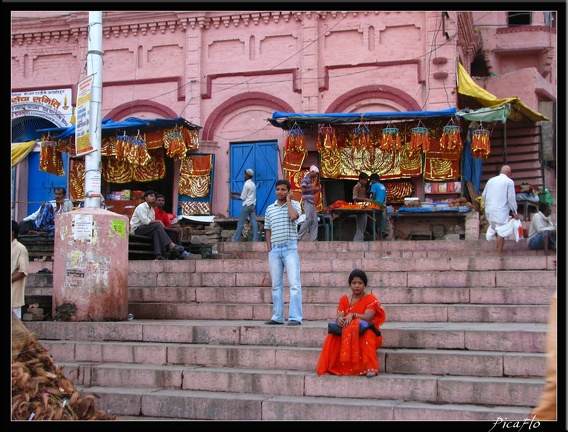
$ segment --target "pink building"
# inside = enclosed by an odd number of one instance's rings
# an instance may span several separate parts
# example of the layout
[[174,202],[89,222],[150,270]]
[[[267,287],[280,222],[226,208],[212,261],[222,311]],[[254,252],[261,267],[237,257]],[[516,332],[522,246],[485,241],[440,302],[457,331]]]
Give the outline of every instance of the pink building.
[[[102,192],[155,188],[166,195],[174,213],[193,211],[180,205],[185,201],[205,203],[205,214],[237,216],[239,206],[230,200],[230,191],[242,185],[243,169],[254,168],[259,197],[257,211],[260,215],[274,199],[273,184],[277,178],[294,175],[293,183],[310,164],[324,164],[318,143],[318,125],[302,124],[307,153],[295,172],[285,172],[287,131],[268,122],[274,112],[297,113],[350,113],[436,111],[483,107],[476,99],[459,94],[456,79],[459,62],[479,86],[498,98],[517,97],[529,110],[548,117],[549,121],[532,120],[521,115],[521,120],[490,125],[496,150],[484,161],[481,185],[504,163],[516,164],[517,181],[550,187],[555,182],[556,140],[556,12],[448,12],[436,11],[394,12],[237,11],[223,12],[171,11],[120,12],[104,11],[103,15],[103,118],[118,121],[131,117],[146,119],[182,117],[200,128],[198,148],[189,151],[186,156],[209,157],[212,162],[206,191],[199,196],[196,176],[189,187],[182,180],[187,171],[181,159],[164,156],[164,175],[159,178],[129,178],[127,182],[110,182],[103,172]],[[89,12],[12,12],[12,142],[39,139],[35,129],[71,126],[78,82],[86,77]],[[13,217],[20,220],[38,205],[30,196],[52,198],[53,177],[49,174],[38,192],[38,152],[33,152],[14,169]],[[350,200],[349,194],[358,166],[333,178],[322,177],[324,192],[321,205],[326,207],[338,199]],[[60,112],[42,115],[42,107],[28,109],[14,102],[20,95],[46,95],[65,99],[56,103]],[[71,172],[76,159],[65,160],[66,175],[55,179],[67,186],[74,200]],[[423,175],[409,177],[415,196],[425,199]],[[506,156],[517,146],[524,146],[530,157]],[[535,135],[526,143],[511,138],[519,127],[524,131],[518,135]],[[465,139],[469,122],[462,120],[461,130]],[[368,124],[384,127],[389,125],[387,119]],[[462,171],[455,180],[464,180]]]

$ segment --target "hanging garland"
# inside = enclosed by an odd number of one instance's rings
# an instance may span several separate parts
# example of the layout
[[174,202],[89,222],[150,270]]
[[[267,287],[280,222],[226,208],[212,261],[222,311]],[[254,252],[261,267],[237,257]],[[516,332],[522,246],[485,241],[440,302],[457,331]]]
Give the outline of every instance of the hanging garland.
[[337,138],[335,132],[335,128],[329,125],[324,125],[319,127],[318,132],[317,148],[320,153],[324,151],[324,149],[337,150],[338,147],[337,142]]
[[164,147],[166,150],[166,155],[171,158],[177,159],[185,157],[187,150],[186,146],[182,132],[182,128],[176,125],[173,129],[168,130],[164,130]]
[[399,129],[395,127],[388,127],[388,124],[382,131],[381,135],[380,148],[383,152],[390,152],[394,151],[399,152],[402,150],[401,140],[400,136]]
[[146,141],[140,134],[140,130],[134,138],[129,136],[124,132],[123,136],[116,136],[116,159],[119,161],[126,161],[134,165],[145,165],[150,160],[150,156],[147,150]]
[[472,133],[472,145],[471,147],[473,156],[476,158],[487,158],[490,154],[490,141],[489,137],[490,135],[490,131],[486,129],[480,124],[479,128]]
[[368,127],[364,124],[360,124],[352,130],[353,137],[352,138],[352,145],[353,149],[360,150],[366,149],[370,150],[372,147],[372,142],[370,136],[370,131]]
[[408,152],[408,156],[411,157],[417,154],[421,151],[425,153],[429,152],[430,147],[430,143],[428,134],[429,130],[423,126],[421,121],[419,121],[418,126],[411,129],[411,136],[410,147]]
[[[462,151],[463,147],[461,136],[461,127],[456,125],[452,124],[443,127],[443,131],[442,136],[440,140],[440,145],[441,149],[449,151]],[[453,122],[453,118],[451,121]]]
[[306,141],[304,132],[296,123],[292,128],[288,130],[284,148],[285,148],[285,152],[298,153],[302,153],[306,151]]

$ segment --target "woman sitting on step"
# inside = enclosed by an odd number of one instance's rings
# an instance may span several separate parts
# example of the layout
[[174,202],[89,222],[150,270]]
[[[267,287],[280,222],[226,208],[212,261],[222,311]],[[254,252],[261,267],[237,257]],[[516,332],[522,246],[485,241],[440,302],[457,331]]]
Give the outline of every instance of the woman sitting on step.
[[[317,374],[352,375],[361,375],[374,378],[378,373],[378,360],[376,351],[382,346],[382,337],[380,333],[380,327],[386,320],[386,314],[381,304],[375,295],[365,292],[368,280],[365,271],[356,268],[350,274],[348,280],[351,290],[351,295],[343,295],[340,299],[335,323],[330,323],[317,366]],[[330,333],[334,327],[339,329],[340,335]]]

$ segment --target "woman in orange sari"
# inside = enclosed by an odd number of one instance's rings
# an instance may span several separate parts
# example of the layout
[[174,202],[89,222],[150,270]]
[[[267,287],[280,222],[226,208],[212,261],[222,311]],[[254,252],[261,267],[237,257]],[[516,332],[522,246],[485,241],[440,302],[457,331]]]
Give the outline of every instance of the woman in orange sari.
[[317,367],[317,374],[354,375],[363,375],[371,378],[378,374],[378,360],[376,351],[382,346],[382,336],[376,334],[373,329],[369,329],[360,334],[361,320],[373,325],[375,330],[379,330],[381,325],[386,321],[386,314],[381,304],[375,295],[364,293],[368,281],[365,271],[358,269],[354,269],[349,276],[348,280],[352,293],[341,297],[339,303],[336,320],[338,326],[342,328],[341,336],[328,334],[324,342]]

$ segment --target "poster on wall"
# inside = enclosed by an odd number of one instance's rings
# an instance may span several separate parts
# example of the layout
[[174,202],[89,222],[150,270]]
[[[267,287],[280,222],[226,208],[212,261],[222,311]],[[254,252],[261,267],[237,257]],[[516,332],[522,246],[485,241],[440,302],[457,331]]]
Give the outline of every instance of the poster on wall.
[[79,156],[87,154],[94,151],[90,139],[90,126],[89,128],[90,114],[91,90],[93,79],[93,75],[91,75],[79,82],[77,90],[76,118],[75,133],[75,145],[76,155]]
[[25,117],[39,117],[47,120],[51,122],[57,127],[66,127],[72,124],[72,117],[73,113],[71,104],[72,94],[71,88],[65,88],[61,89],[37,90],[21,92],[11,92],[11,115],[12,121]]

